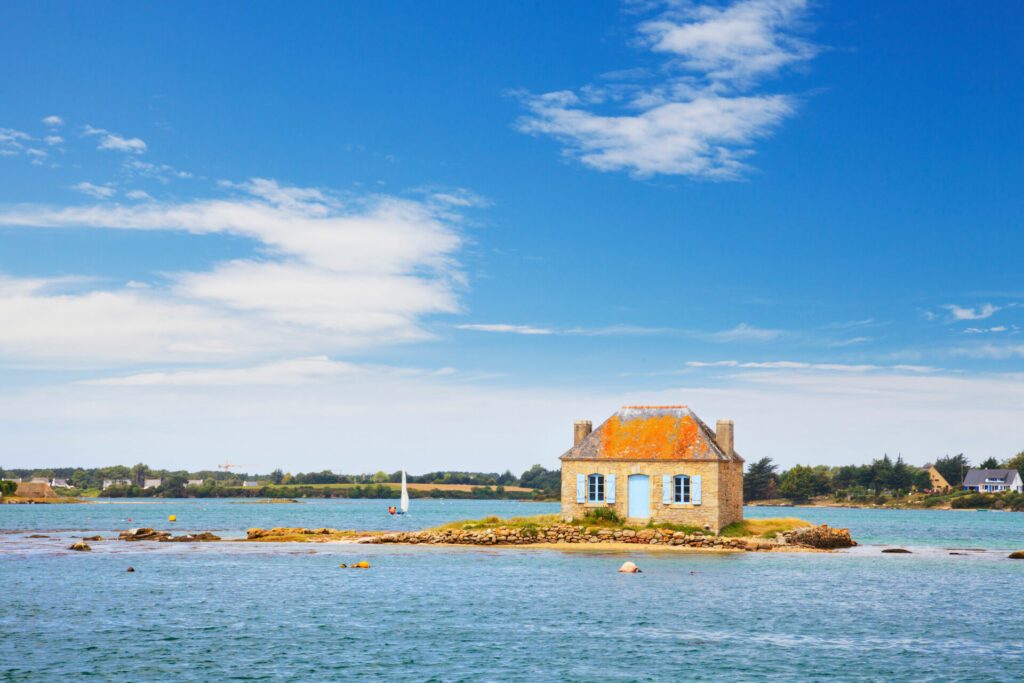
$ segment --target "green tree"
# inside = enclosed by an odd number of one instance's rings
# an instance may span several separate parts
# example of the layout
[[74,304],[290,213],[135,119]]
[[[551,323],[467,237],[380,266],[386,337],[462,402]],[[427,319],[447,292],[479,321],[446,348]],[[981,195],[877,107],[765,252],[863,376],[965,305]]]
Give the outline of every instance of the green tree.
[[388,482],[389,477],[387,473],[383,471],[379,471],[375,473],[371,479],[375,483],[383,483]]
[[18,486],[17,482],[4,480],[0,482],[0,493],[4,496],[8,496],[13,495],[16,491]]
[[147,477],[150,471],[149,467],[143,463],[139,463],[131,468],[129,477],[135,486],[143,486],[145,478]]
[[999,463],[997,459],[993,457],[989,457],[980,463],[979,468],[982,469],[999,469]]
[[771,499],[776,496],[779,483],[779,478],[776,472],[777,466],[768,456],[750,464],[743,481],[743,498],[747,501]]
[[957,489],[962,488],[963,478],[970,467],[968,459],[961,453],[955,456],[951,456],[947,455],[936,460],[934,466],[952,487]]
[[1024,451],[1021,451],[1003,464],[1004,468],[1017,470],[1019,472],[1024,473]]
[[830,488],[830,483],[825,475],[821,470],[814,467],[798,465],[783,473],[779,487],[779,492],[782,496],[795,502],[805,502],[818,495],[822,495],[828,492]]
[[270,476],[273,484],[277,485],[281,484],[284,477],[282,470],[278,468],[273,471]]

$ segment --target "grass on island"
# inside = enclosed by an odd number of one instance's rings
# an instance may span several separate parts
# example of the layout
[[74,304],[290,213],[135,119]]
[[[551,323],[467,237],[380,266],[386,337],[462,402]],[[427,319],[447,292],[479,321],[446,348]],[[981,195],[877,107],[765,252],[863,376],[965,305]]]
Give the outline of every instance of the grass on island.
[[[429,531],[465,530],[467,531],[499,528],[534,530],[564,522],[559,514],[550,514],[525,517],[517,517],[504,519],[494,516],[476,520],[462,520],[435,527]],[[792,517],[778,518],[747,519],[732,524],[722,529],[719,535],[732,538],[739,537],[775,538],[775,534],[813,525],[806,521]],[[582,526],[625,530],[659,529],[673,532],[678,531],[691,534],[704,531],[699,527],[666,523],[650,523],[646,525],[627,525],[610,510],[598,509],[596,514],[589,514],[583,519],[572,520],[572,524]]]
[[721,530],[720,535],[726,537],[751,537],[774,538],[776,534],[800,528],[812,526],[810,522],[794,517],[786,517],[782,518],[764,518],[746,519],[729,525]]

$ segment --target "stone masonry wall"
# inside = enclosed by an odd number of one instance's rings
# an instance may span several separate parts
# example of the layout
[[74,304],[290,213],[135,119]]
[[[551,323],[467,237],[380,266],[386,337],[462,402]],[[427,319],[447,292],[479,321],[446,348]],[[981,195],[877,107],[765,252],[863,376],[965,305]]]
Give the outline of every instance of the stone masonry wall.
[[[650,519],[656,522],[665,522],[702,528],[706,525],[716,531],[731,523],[742,519],[742,464],[738,462],[698,461],[641,461],[567,460],[562,462],[562,515],[565,520],[583,519],[587,512],[596,508],[611,508],[622,519],[628,519],[628,477],[632,474],[644,474],[650,477]],[[662,504],[662,475],[674,476],[678,474],[702,476],[702,504]],[[589,475],[595,473],[604,475],[615,474],[615,503],[576,503],[577,474]]]

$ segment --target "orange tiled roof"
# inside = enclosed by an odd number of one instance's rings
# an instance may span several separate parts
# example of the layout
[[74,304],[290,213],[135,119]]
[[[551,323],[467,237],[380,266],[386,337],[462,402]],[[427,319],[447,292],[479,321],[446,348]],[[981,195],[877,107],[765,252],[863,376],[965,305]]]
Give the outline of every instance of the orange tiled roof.
[[[564,454],[561,459],[654,460],[730,460],[715,443],[713,432],[686,406],[625,406],[603,423],[582,441]],[[732,457],[741,460],[737,454]]]

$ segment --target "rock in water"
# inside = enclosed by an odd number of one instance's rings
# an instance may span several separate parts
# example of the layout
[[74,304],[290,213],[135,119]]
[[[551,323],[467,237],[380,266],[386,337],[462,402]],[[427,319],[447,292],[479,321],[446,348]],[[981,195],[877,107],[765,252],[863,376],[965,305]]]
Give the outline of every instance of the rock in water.
[[128,573],[133,573],[136,571],[133,566],[129,566],[126,571]]
[[903,554],[911,554],[912,551],[902,548],[889,548],[881,550],[882,553]]
[[1024,550],[1020,550],[1012,553],[1007,557],[1010,559],[1024,559]]
[[72,544],[69,549],[76,551],[91,551],[91,547],[85,542],[80,540]]
[[627,561],[620,567],[619,572],[622,573],[641,573],[641,571],[636,564],[630,561]]

